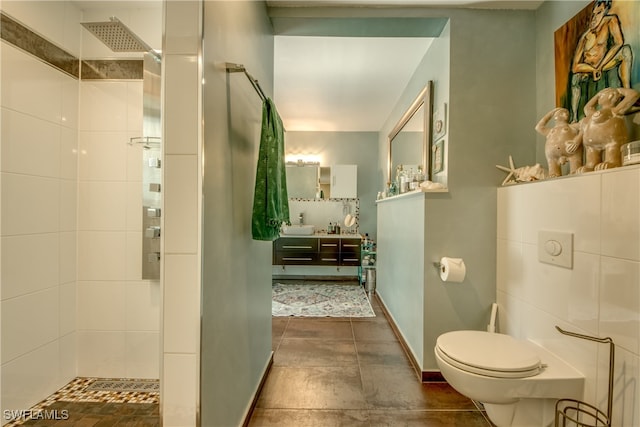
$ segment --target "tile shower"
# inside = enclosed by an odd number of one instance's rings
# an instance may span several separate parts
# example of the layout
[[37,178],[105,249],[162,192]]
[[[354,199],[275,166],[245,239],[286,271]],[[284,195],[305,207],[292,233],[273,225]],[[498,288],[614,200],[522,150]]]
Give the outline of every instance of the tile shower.
[[[130,137],[139,137],[142,130],[142,79],[85,81],[63,72],[2,40],[1,60],[2,96],[2,248],[1,326],[2,330],[2,408],[27,409],[76,377],[159,378],[160,285],[158,281],[141,280],[142,220],[142,147],[127,145]],[[3,1],[3,12],[26,20],[33,15],[58,17],[50,20],[37,30],[76,57],[80,56],[81,31],[63,30],[64,22],[80,22],[80,12],[69,8],[61,11],[57,2],[34,5]]]

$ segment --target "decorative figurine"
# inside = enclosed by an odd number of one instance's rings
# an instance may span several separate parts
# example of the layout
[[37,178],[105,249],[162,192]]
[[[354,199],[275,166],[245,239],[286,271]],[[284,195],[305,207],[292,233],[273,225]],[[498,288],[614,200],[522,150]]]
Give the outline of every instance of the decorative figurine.
[[[579,123],[569,124],[569,111],[565,108],[555,108],[546,114],[535,126],[535,130],[546,137],[545,152],[549,170],[548,177],[558,177],[562,175],[561,166],[569,161],[570,166],[569,174],[574,174],[582,165],[583,150],[582,147],[582,133]],[[555,121],[553,127],[546,127],[551,120]]]
[[621,166],[621,156],[620,147],[629,141],[629,137],[624,116],[640,97],[640,93],[632,89],[626,88],[606,88],[597,93],[584,107],[585,117],[580,121],[583,135],[583,144],[586,149],[586,164],[578,169],[577,173],[602,170]]
[[548,176],[544,168],[543,169],[539,163],[532,166],[524,166],[516,169],[511,155],[509,158],[509,162],[510,166],[509,168],[498,165],[495,166],[499,169],[509,173],[502,183],[502,186],[509,184],[514,184],[518,182],[528,182],[540,180],[543,180]]

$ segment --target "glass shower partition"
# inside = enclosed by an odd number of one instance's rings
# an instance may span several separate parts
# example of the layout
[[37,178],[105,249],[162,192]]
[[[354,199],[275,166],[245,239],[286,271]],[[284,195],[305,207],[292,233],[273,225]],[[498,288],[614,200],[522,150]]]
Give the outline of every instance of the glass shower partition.
[[143,96],[143,133],[142,137],[131,138],[130,144],[141,144],[143,149],[142,160],[143,164],[142,175],[142,224],[143,228],[142,251],[142,279],[159,280],[160,276],[160,265],[161,245],[160,241],[161,225],[162,189],[162,150],[161,127],[161,63],[159,57],[147,53],[144,57]]

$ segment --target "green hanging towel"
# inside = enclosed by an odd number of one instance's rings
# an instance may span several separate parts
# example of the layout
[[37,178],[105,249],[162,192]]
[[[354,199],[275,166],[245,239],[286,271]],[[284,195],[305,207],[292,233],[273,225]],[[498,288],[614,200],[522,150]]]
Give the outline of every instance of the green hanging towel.
[[252,219],[252,235],[254,240],[274,241],[279,237],[280,228],[283,222],[290,223],[284,152],[284,131],[281,119],[272,100],[268,97],[263,104],[261,136],[257,168]]

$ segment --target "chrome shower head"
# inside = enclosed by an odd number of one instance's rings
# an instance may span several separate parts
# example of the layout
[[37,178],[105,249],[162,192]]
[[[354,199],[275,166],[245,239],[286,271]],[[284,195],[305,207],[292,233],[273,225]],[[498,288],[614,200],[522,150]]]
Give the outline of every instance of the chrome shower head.
[[123,23],[115,17],[111,17],[110,21],[102,22],[89,22],[80,24],[84,27],[100,40],[114,52],[151,52],[155,53],[155,51],[136,35]]

